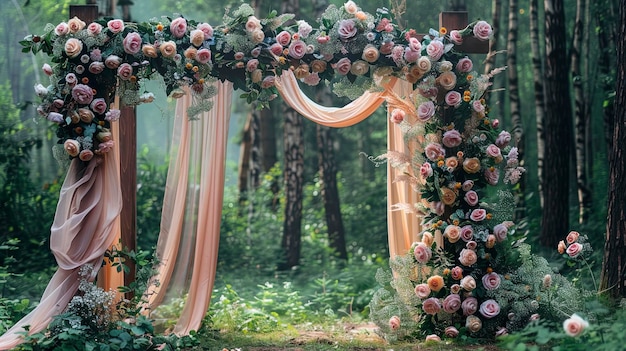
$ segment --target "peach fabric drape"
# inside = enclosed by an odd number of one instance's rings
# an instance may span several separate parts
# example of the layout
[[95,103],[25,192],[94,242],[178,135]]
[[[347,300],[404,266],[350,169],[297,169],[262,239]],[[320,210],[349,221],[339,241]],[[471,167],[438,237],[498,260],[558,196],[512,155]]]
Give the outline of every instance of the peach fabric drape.
[[[302,115],[316,123],[324,126],[341,128],[355,125],[371,115],[385,101],[384,92],[366,92],[360,97],[342,108],[322,106],[316,103],[306,96],[299,87],[298,82],[296,78],[291,70],[285,70],[276,80],[276,86],[283,100]],[[394,80],[389,84],[394,84],[396,78],[391,78]]]
[[182,297],[187,294],[185,305],[173,332],[180,335],[188,334],[192,330],[198,330],[208,308],[215,279],[224,185],[225,159],[232,100],[233,84],[227,81],[217,83],[218,93],[213,99],[214,104],[211,110],[202,114],[197,120],[190,121],[185,112],[192,102],[192,97],[189,92],[177,101],[175,122],[171,158],[165,192],[160,232],[157,246],[158,272],[152,279],[144,297],[146,301],[142,307],[144,313],[149,314],[152,310],[171,297]]
[[[276,85],[284,101],[305,117],[319,124],[332,127],[348,127],[360,122],[372,114],[385,100],[385,92],[365,92],[361,97],[342,108],[320,106],[305,95],[298,86],[297,80],[291,71],[287,70],[277,80]],[[390,257],[405,254],[415,240],[419,231],[419,218],[414,214],[398,210],[390,210],[394,204],[415,204],[418,200],[418,195],[407,182],[394,182],[394,180],[402,171],[391,167],[388,163],[388,234]],[[400,127],[394,123],[390,123],[388,118],[388,151],[407,152]],[[401,79],[394,78],[388,83],[399,97],[407,97],[412,91],[411,84]]]
[[82,266],[89,265],[94,268],[89,279],[94,279],[102,262],[104,253],[111,245],[115,237],[115,221],[122,207],[117,158],[113,152],[100,157],[96,157],[87,163],[74,159],[71,164],[61,190],[54,220],[51,229],[50,246],[58,265],[58,269],[51,279],[36,308],[0,337],[0,350],[7,350],[17,346],[23,339],[18,333],[24,331],[24,327],[28,325],[32,333],[44,330],[56,315],[61,314],[77,291],[79,283],[79,271]]

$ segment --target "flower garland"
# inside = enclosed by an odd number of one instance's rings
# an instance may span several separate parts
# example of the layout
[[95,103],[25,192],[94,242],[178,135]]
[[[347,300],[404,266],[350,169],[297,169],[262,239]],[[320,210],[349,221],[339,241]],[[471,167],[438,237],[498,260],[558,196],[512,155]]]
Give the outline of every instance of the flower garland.
[[[402,31],[393,23],[390,12],[383,8],[372,14],[364,12],[352,1],[347,1],[342,7],[330,6],[320,18],[317,29],[303,20],[293,21],[293,15],[272,13],[265,19],[255,18],[253,9],[246,3],[224,17],[224,24],[216,26],[182,17],[154,19],[144,23],[125,23],[118,19],[103,19],[88,24],[77,18],[54,25],[49,24],[42,35],[30,35],[21,42],[23,52],[44,53],[51,57],[52,65],[44,64],[43,70],[50,79],[50,85],[38,84],[35,89],[42,102],[37,109],[41,115],[58,125],[57,136],[65,151],[63,157],[77,157],[87,162],[95,155],[107,152],[113,147],[109,123],[119,118],[120,110],[110,108],[116,93],[123,104],[131,106],[152,101],[155,97],[142,86],[145,79],[162,78],[168,96],[176,98],[184,94],[187,86],[195,101],[187,112],[191,118],[212,107],[208,99],[216,93],[211,83],[217,79],[233,81],[234,87],[246,91],[242,96],[249,103],[259,103],[262,107],[278,95],[273,80],[285,69],[293,70],[297,78],[309,85],[316,85],[323,81],[335,81],[335,92],[354,97],[375,86],[374,76],[396,75],[416,84],[425,71],[426,60],[438,61],[439,56],[451,49],[452,44],[443,46],[438,36],[428,45],[420,43],[414,29]],[[492,28],[483,21],[472,24],[462,31],[452,31],[445,37],[457,42],[470,33],[486,39]]]

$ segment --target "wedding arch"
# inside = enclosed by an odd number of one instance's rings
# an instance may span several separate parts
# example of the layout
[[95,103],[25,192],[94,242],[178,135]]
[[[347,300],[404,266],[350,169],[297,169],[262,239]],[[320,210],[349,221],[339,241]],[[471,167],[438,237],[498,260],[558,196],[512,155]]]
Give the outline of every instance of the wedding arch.
[[[61,313],[77,290],[81,266],[93,266],[89,279],[94,280],[106,250],[118,240],[121,203],[117,140],[120,104],[130,106],[153,101],[154,95],[144,91],[143,81],[159,76],[168,95],[177,99],[173,146],[164,200],[161,228],[157,247],[158,273],[152,278],[142,308],[146,314],[159,305],[173,287],[183,286],[188,298],[174,332],[183,335],[198,329],[208,308],[216,269],[224,175],[224,160],[233,89],[243,89],[248,102],[263,105],[278,96],[305,117],[330,127],[347,127],[364,120],[386,101],[388,112],[388,161],[389,245],[390,256],[404,255],[418,241],[429,237],[443,246],[442,229],[455,226],[468,218],[448,210],[459,204],[461,192],[474,192],[453,178],[454,169],[465,169],[463,176],[477,185],[498,182],[496,172],[504,156],[499,152],[510,149],[505,133],[496,143],[497,120],[488,120],[483,97],[492,75],[477,74],[470,59],[453,47],[472,37],[487,41],[492,32],[489,24],[481,20],[454,31],[443,27],[420,36],[414,29],[400,30],[387,9],[380,9],[374,14],[364,12],[351,0],[340,7],[330,6],[315,27],[289,14],[274,14],[259,20],[250,6],[243,5],[225,17],[225,22],[218,27],[181,17],[159,19],[143,23],[126,23],[117,19],[97,20],[89,24],[76,17],[57,25],[48,25],[42,35],[31,35],[22,42],[25,52],[43,52],[51,57],[52,65],[45,64],[43,70],[50,78],[50,86],[39,84],[34,88],[42,101],[37,112],[58,126],[59,143],[54,156],[71,161],[51,231],[51,247],[59,266],[37,308],[0,338],[0,350],[16,346],[26,325],[31,333],[43,330],[55,315]],[[323,107],[306,97],[298,84],[314,85],[332,81],[335,88],[359,97],[345,107]],[[474,149],[490,157],[488,162],[463,156],[459,142],[475,129],[482,131]],[[513,182],[522,171],[515,162],[505,164],[506,180]],[[426,184],[428,196],[421,201],[419,187]],[[443,177],[429,188],[433,172]],[[115,279],[114,274],[103,272],[100,279]],[[481,228],[490,232],[493,225],[484,222]],[[444,147],[456,150],[451,158]],[[508,154],[507,161],[516,161],[515,155]],[[445,212],[448,223],[438,220]],[[480,210],[480,205],[473,203],[471,210]],[[486,216],[474,222],[491,220]]]

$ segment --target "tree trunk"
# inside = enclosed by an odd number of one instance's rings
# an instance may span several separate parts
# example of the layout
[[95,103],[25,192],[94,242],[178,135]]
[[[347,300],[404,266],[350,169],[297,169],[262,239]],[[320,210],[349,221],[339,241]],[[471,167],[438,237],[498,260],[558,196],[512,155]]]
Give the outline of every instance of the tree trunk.
[[[485,61],[485,74],[487,74],[495,68],[497,55],[496,55],[498,44],[500,28],[501,4],[501,0],[492,0],[492,26],[493,34],[489,42],[489,53]],[[489,92],[487,92],[485,98],[489,103],[488,94]]]
[[[346,260],[348,257],[346,247],[345,232],[343,224],[340,206],[340,200],[338,192],[336,175],[337,171],[334,155],[332,129],[321,125],[317,125],[318,164],[322,181],[322,194],[324,203],[325,215],[329,240],[329,245],[335,252],[338,258]],[[324,87],[318,93],[318,101],[327,106],[332,102],[328,88]]]
[[626,178],[624,172],[626,165],[626,157],[624,153],[623,142],[626,138],[626,4],[622,1],[619,6],[619,32],[617,44],[617,74],[614,123],[613,128],[613,146],[612,151],[609,155],[609,190],[607,228],[607,233],[604,251],[603,264],[600,287],[601,291],[607,290],[610,296],[617,299],[626,297]]
[[587,168],[587,147],[589,144],[589,135],[587,129],[590,117],[587,110],[586,98],[584,90],[584,76],[581,69],[581,55],[583,43],[585,0],[578,0],[577,3],[573,42],[571,53],[571,66],[575,103],[575,140],[576,170],[579,216],[578,220],[580,224],[586,223],[588,219],[592,204],[592,194],[590,186]]
[[539,39],[539,31],[538,0],[530,0],[530,32],[532,60],[534,87],[534,100],[536,124],[537,136],[537,164],[536,168],[538,183],[537,193],[539,194],[540,206],[542,209],[544,204],[543,191],[543,171],[545,144],[544,126],[545,110],[543,75],[542,53],[540,47],[541,43]]
[[569,180],[572,137],[572,118],[571,99],[569,89],[569,74],[567,66],[565,22],[563,0],[545,0],[546,73],[545,71],[546,91],[545,139],[545,164],[549,166],[544,168],[544,203],[540,239],[541,244],[547,247],[556,247],[563,235],[568,232],[569,224]]
[[[507,45],[507,67],[509,102],[509,106],[512,125],[512,133],[518,149],[519,155],[519,159],[524,159],[525,145],[523,126],[521,118],[517,66],[517,48],[518,14],[518,0],[509,0],[508,32]],[[514,219],[517,223],[525,217],[525,201],[524,197],[525,189],[525,177],[522,177],[515,195],[515,208]]]
[[[278,270],[287,270],[298,265],[300,257],[301,241],[302,204],[303,196],[304,148],[302,120],[297,112],[287,105],[283,103],[284,129],[284,170],[285,192],[285,216],[283,230],[282,248],[284,253],[284,261],[279,264]],[[282,5],[282,13],[292,13],[298,16],[298,11],[299,5],[298,0],[283,0]]]

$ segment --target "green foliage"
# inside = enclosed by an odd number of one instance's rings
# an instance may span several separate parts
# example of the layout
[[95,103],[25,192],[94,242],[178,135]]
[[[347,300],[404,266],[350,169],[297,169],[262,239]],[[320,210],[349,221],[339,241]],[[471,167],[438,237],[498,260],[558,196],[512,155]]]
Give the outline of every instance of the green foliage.
[[139,249],[149,251],[153,249],[156,244],[160,230],[160,224],[162,209],[163,198],[167,176],[167,163],[158,163],[151,151],[148,147],[145,146],[139,150],[137,157],[137,245]]

